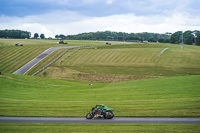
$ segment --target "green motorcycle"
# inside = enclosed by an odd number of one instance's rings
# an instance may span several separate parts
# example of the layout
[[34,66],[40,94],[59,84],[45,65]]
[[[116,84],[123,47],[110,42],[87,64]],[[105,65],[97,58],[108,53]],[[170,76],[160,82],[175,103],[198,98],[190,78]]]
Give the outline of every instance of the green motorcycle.
[[91,112],[90,112],[86,115],[86,119],[98,118],[111,119],[114,117],[114,111],[113,113],[114,110],[113,109],[109,109],[109,108],[103,105],[96,105],[96,106],[92,108]]

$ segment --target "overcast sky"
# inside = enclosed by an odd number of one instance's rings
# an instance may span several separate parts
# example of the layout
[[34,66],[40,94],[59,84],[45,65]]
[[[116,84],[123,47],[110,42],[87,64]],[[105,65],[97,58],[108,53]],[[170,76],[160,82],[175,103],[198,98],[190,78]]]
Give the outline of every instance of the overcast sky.
[[55,37],[56,34],[60,34],[69,35],[76,34],[84,32],[90,32],[110,30],[111,31],[134,33],[143,32],[151,32],[158,33],[173,32],[181,30],[200,30],[200,0],[0,0],[0,30],[9,29],[17,29],[29,31],[33,34],[36,33],[44,33],[46,37]]

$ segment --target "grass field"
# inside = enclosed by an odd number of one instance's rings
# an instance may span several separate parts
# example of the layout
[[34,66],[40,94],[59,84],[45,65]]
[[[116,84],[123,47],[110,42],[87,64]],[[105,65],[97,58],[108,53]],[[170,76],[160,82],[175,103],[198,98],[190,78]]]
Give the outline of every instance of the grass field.
[[173,133],[171,132],[180,133],[199,133],[200,128],[199,124],[23,124],[4,124],[0,123],[0,132],[5,133],[24,133],[22,132],[29,133],[51,133],[70,132],[75,133],[79,132],[94,133],[103,133],[107,132],[112,133],[110,132],[119,133],[131,133],[135,132],[140,133],[147,133],[145,132],[152,133]]
[[[112,42],[113,46],[105,46],[105,42],[91,41],[68,41],[69,45],[73,46],[88,45],[101,45],[104,47],[82,49],[80,50],[73,50],[69,52],[58,61],[52,65],[47,69],[39,74],[39,76],[58,79],[78,80],[82,80],[92,82],[115,82],[139,79],[156,78],[160,76],[170,76],[193,75],[200,75],[200,56],[199,52],[200,48],[196,46],[189,46],[185,45],[184,49],[180,49],[180,45],[162,44],[122,44],[118,42]],[[38,55],[46,49],[50,47],[57,46],[64,46],[56,43],[59,40],[28,40],[24,39],[22,40],[14,39],[0,39],[0,52],[2,56],[0,58],[1,63],[0,66],[0,71],[4,73],[12,73]],[[63,53],[67,49],[61,49],[53,53],[38,64],[26,74],[31,75],[41,68],[43,67]],[[170,48],[164,52],[159,58],[157,58],[158,54],[166,47]],[[14,46],[15,42],[24,44],[23,48]],[[60,63],[62,59],[63,63],[61,65]]]
[[84,117],[95,104],[104,104],[115,109],[115,115],[119,117],[121,116],[126,117],[126,116],[143,117],[200,117],[200,92],[199,88],[200,84],[199,80],[200,76],[185,76],[165,78],[139,80],[116,83],[96,83],[89,87],[88,82],[72,81],[58,80],[28,76],[14,75],[2,75],[0,78],[0,115],[3,116],[68,116]]
[[[188,75],[199,75],[200,71],[200,60],[199,47],[195,46],[186,46],[181,50],[179,45],[163,44],[130,44],[126,45],[116,42],[111,46],[104,46],[106,42],[86,41],[68,41],[72,45],[104,45],[103,47],[94,48],[78,49],[72,50],[47,69],[38,75],[46,78],[6,74],[0,77],[1,82],[0,95],[0,116],[78,116],[83,116],[89,111],[91,107],[98,103],[102,103],[117,109],[116,116],[120,116],[175,117],[199,117],[199,92],[198,87],[200,86],[199,82],[200,76],[185,76]],[[37,55],[46,48],[58,45],[55,40],[13,40],[1,39],[1,64],[0,68],[3,73],[10,73]],[[65,51],[67,49],[62,49],[52,54],[46,58],[30,71],[26,74],[31,74],[38,69],[47,64]],[[157,59],[157,55],[166,47],[170,48]],[[24,47],[17,47],[13,45],[16,41],[24,44]],[[93,86],[87,85],[91,82],[94,82]],[[119,81],[131,80],[128,82],[119,82]],[[65,79],[63,80],[54,80],[57,78]],[[141,80],[133,81],[136,79],[143,79]],[[63,63],[59,64],[62,59]],[[107,82],[115,82],[113,83],[105,83]]]
[[[97,104],[103,104],[115,109],[115,117],[200,117],[200,92],[199,88],[200,84],[200,47],[185,45],[184,49],[180,49],[180,45],[162,44],[124,44],[117,42],[112,42],[113,46],[105,46],[105,42],[91,41],[67,41],[70,46],[95,45],[102,45],[102,47],[71,50],[58,61],[34,77],[30,75],[53,60],[63,53],[66,49],[59,50],[53,53],[38,64],[25,75],[13,75],[12,73],[45,50],[50,47],[59,46],[64,46],[56,43],[59,40],[37,40],[0,39],[0,71],[3,73],[0,77],[0,116],[22,116],[83,117],[88,113],[93,106]],[[172,132],[189,133],[200,132],[199,124],[38,124],[0,123],[0,132],[8,133],[11,132],[69,132],[163,132]],[[170,48],[158,58],[158,54],[166,47]],[[19,47],[13,46],[17,43],[23,44],[23,47]],[[89,86],[92,81],[93,85]],[[62,59],[63,63],[59,63]]]
[[[200,47],[194,46],[186,46],[182,50],[179,45],[163,44],[131,44],[129,45],[117,45],[100,47],[96,49],[94,48],[84,49],[71,51],[71,53],[68,53],[42,73],[39,74],[39,76],[44,76],[44,72],[46,77],[53,78],[67,79],[84,80],[92,82],[114,82],[130,80],[148,78],[155,78],[161,76],[171,76],[194,75],[200,75],[200,57],[199,50],[200,52]],[[159,53],[166,47],[169,48],[158,58]],[[63,63],[61,65],[60,63],[62,59]]]
[[[12,73],[31,60],[40,54],[45,50],[51,47],[62,46],[67,46],[63,44],[57,44],[56,42],[60,41],[58,40],[49,40],[23,39],[0,39],[0,62],[1,60],[0,67],[0,72],[7,73]],[[90,45],[100,45],[105,43],[106,42],[101,42],[83,41],[68,41],[69,44],[67,44],[71,46]],[[21,44],[23,44],[23,46],[15,46],[16,43]],[[62,49],[57,52],[57,56],[61,53]],[[51,56],[51,60],[55,58],[57,58],[53,56]],[[35,68],[37,69],[41,68],[39,67],[40,68]]]
[[83,72],[89,73],[106,74],[115,74],[138,75],[146,75],[150,76],[162,74],[163,76],[167,76],[184,75],[189,73],[192,74],[200,74],[200,59],[199,52],[200,48],[194,49],[189,47],[184,49],[176,48],[169,48],[156,62],[157,55],[161,52],[163,48],[158,47],[154,48],[151,47],[147,48],[139,47],[141,48],[132,48],[110,49],[100,49],[88,50],[86,49],[78,51],[77,53],[73,55],[65,61],[65,57],[64,57],[62,66],[77,70]]

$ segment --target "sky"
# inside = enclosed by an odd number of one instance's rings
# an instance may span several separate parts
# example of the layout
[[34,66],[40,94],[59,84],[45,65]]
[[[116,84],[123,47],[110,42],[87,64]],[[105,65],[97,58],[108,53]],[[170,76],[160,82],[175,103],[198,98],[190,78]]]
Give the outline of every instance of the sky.
[[16,29],[28,31],[32,32],[32,37],[36,33],[41,34],[45,34],[45,37],[54,37],[61,34],[68,35],[72,35],[80,33],[87,32],[106,31],[106,30],[118,32],[136,33],[145,32],[161,33],[191,30],[200,30],[200,0],[0,0],[0,30],[9,29]]

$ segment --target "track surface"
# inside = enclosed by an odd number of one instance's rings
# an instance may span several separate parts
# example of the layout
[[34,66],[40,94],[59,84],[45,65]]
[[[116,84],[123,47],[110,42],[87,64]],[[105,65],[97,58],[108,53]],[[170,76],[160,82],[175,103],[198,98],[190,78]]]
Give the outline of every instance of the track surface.
[[23,66],[12,74],[19,74],[23,75],[34,66],[42,60],[47,56],[53,52],[59,49],[64,48],[70,48],[79,47],[77,46],[65,46],[61,47],[53,47],[46,50],[38,56]]
[[89,120],[85,118],[71,117],[50,117],[0,117],[0,123],[153,123],[178,124],[187,124],[200,123],[200,118],[122,118],[104,119],[91,119]]

